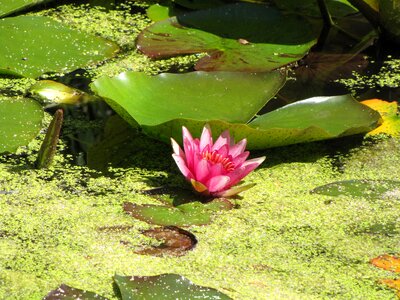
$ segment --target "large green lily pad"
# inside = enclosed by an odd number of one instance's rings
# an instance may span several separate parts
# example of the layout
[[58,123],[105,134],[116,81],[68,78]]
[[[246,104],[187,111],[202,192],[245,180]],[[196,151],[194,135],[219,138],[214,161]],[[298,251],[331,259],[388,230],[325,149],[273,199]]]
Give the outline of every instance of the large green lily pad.
[[367,132],[377,127],[381,121],[380,113],[358,102],[350,95],[327,97],[316,97],[296,102],[261,116],[248,123],[252,118],[279,89],[284,81],[283,75],[277,71],[269,73],[253,74],[230,72],[196,72],[184,74],[161,74],[157,76],[149,76],[142,73],[126,72],[114,78],[101,77],[92,84],[92,89],[103,98],[126,120],[135,126],[139,123],[147,134],[168,143],[171,137],[181,142],[181,127],[186,126],[195,136],[199,136],[205,123],[209,123],[213,130],[215,137],[227,128],[236,139],[248,138],[248,149],[261,149],[297,143],[326,139]]
[[38,4],[48,2],[52,0],[0,0],[0,17],[3,17],[8,15],[30,7]]
[[379,113],[358,102],[350,95],[343,96],[323,97],[317,97],[299,101],[263,115],[248,124],[235,124],[219,120],[203,121],[179,118],[154,126],[143,126],[144,132],[165,142],[169,142],[170,137],[174,137],[177,141],[182,142],[181,126],[187,127],[194,136],[200,136],[204,124],[208,123],[211,127],[215,138],[227,128],[236,140],[247,138],[247,149],[262,149],[299,143],[328,139],[367,132],[377,127],[381,121]]
[[19,16],[17,17],[0,19],[0,35],[2,38],[2,46],[0,49],[0,73],[35,78],[45,73],[58,72],[68,72],[105,59],[113,56],[119,48],[115,43],[104,39],[74,30],[66,26],[47,17],[33,16]]
[[41,128],[43,116],[43,110],[39,104],[35,101],[30,99],[15,99],[0,97],[0,153],[7,152],[12,152],[16,151],[18,147],[28,144],[39,132]]
[[134,299],[137,300],[160,299],[170,300],[175,299],[215,299],[226,300],[231,298],[224,294],[212,288],[205,287],[196,285],[181,275],[173,274],[162,274],[155,276],[127,276],[115,275],[114,279],[118,286],[121,292],[122,300]]
[[255,74],[232,72],[195,72],[183,74],[162,74],[155,76],[149,76],[143,73],[135,72],[125,72],[113,78],[103,77],[96,80],[91,87],[97,94],[105,99],[110,106],[114,108],[124,119],[132,123],[132,117],[141,125],[154,126],[178,118],[184,118],[202,120],[209,120],[218,119],[231,122],[244,123],[251,119],[277,92],[285,82],[285,76],[277,70],[271,73]]
[[272,70],[296,61],[302,58],[315,43],[318,32],[303,18],[293,15],[283,15],[277,9],[263,5],[246,3],[236,3],[188,13],[157,22],[144,30],[139,36],[137,42],[138,49],[149,57],[156,58],[168,57],[183,54],[207,52],[208,55],[199,60],[195,66],[196,70],[217,71],[247,71],[260,72]]

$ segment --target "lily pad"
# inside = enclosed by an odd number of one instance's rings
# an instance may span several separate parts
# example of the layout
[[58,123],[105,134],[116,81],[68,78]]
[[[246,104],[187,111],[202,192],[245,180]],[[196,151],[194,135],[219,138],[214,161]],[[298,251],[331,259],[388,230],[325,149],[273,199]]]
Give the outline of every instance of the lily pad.
[[0,17],[3,17],[8,15],[28,8],[35,5],[51,1],[52,0],[0,0]]
[[313,141],[367,132],[377,127],[381,121],[379,113],[365,105],[361,104],[349,95],[326,97],[316,97],[296,102],[261,116],[247,124],[253,117],[283,85],[285,78],[278,70],[269,73],[197,72],[182,74],[163,74],[151,76],[135,72],[125,72],[113,78],[101,77],[92,84],[92,90],[105,99],[123,118],[134,126],[138,123],[148,135],[169,143],[171,137],[180,142],[182,125],[186,126],[194,135],[199,135],[205,123],[209,123],[216,136],[228,128],[237,140],[247,137],[249,149],[261,149],[297,143]]
[[70,87],[58,82],[50,80],[42,80],[37,82],[32,86],[30,87],[29,92],[32,97],[45,104],[77,104],[88,101],[89,99],[91,97],[84,92],[74,88]]
[[115,275],[114,279],[118,286],[121,292],[122,300],[134,299],[136,300],[159,299],[171,300],[174,299],[217,299],[226,300],[231,298],[215,289],[196,285],[184,277],[176,274],[162,274],[155,276],[127,276]]
[[153,229],[146,230],[141,233],[148,237],[153,238],[161,242],[161,244],[157,246],[148,246],[143,248],[139,250],[135,250],[135,253],[140,254],[158,256],[162,256],[166,255],[173,256],[181,256],[185,255],[188,251],[193,249],[197,243],[197,240],[193,234],[183,229],[173,226],[166,227],[161,227]]
[[155,126],[142,126],[145,133],[168,143],[171,136],[178,141],[182,142],[181,127],[186,126],[194,136],[199,136],[205,123],[211,126],[215,138],[223,131],[228,129],[237,141],[246,137],[248,142],[247,149],[260,149],[333,138],[367,132],[377,127],[380,123],[380,117],[379,113],[358,102],[348,94],[343,96],[323,97],[316,97],[296,102],[261,116],[247,124],[234,124],[218,120],[199,121],[195,120],[178,118]]
[[398,111],[398,104],[396,101],[390,102],[378,99],[371,99],[360,102],[366,105],[377,111],[381,114],[383,121],[381,125],[372,131],[368,132],[367,136],[371,136],[384,133],[393,136],[400,136],[400,119]]
[[204,225],[209,224],[212,220],[212,215],[216,212],[223,210],[230,210],[233,206],[227,199],[215,199],[205,204],[200,202],[196,201],[179,205],[175,207],[171,206],[151,205],[138,205],[128,202],[124,203],[124,210],[135,218],[151,224],[166,226],[179,226],[179,227],[195,225]]
[[277,92],[285,82],[285,75],[278,71],[260,74],[231,72],[194,72],[183,74],[162,74],[155,76],[151,76],[138,72],[125,72],[113,78],[103,77],[96,80],[91,86],[93,91],[105,99],[110,106],[127,121],[135,125],[134,119],[141,125],[154,126],[178,118],[184,118],[202,120],[209,120],[218,119],[231,122],[244,123],[251,119]]
[[36,137],[41,128],[43,116],[43,110],[39,104],[35,101],[30,99],[15,99],[0,97],[0,153],[7,152],[15,152],[19,146],[27,145],[32,139]]
[[146,11],[147,17],[153,21],[158,21],[166,19],[170,17],[171,8],[168,6],[166,6],[158,4],[153,4],[155,5],[151,5]]
[[107,300],[107,298],[101,296],[93,292],[86,291],[71,287],[67,285],[63,284],[62,284],[55,290],[51,291],[48,295],[43,298],[43,300]]
[[295,15],[285,15],[275,8],[264,5],[245,3],[236,3],[198,11],[191,12],[157,22],[142,31],[137,40],[137,46],[140,51],[151,58],[161,58],[179,55],[206,52],[208,55],[199,60],[195,66],[195,70],[216,71],[242,71],[263,72],[273,70],[301,59],[316,42],[318,32],[305,19]]
[[314,193],[331,196],[344,196],[363,197],[369,199],[400,199],[400,181],[386,180],[347,180],[345,181],[340,181],[331,183],[315,188],[310,192]]
[[2,46],[0,49],[0,73],[18,76],[29,77],[35,78],[45,73],[58,72],[68,72],[87,65],[99,62],[113,56],[119,49],[117,45],[113,42],[72,29],[47,17],[35,16],[17,16],[19,17],[5,18],[0,20],[0,36],[2,36]]

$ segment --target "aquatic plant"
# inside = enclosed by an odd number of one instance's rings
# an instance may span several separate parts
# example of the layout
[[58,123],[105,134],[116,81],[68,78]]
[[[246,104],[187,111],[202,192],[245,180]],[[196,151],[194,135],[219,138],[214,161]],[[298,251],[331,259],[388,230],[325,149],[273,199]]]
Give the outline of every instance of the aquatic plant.
[[181,172],[192,185],[195,190],[203,195],[210,196],[217,196],[226,197],[235,195],[254,186],[252,184],[236,187],[234,187],[239,181],[256,168],[266,159],[263,157],[246,160],[249,155],[249,151],[244,151],[248,140],[244,139],[235,144],[228,131],[224,131],[214,143],[210,126],[205,124],[200,139],[196,138],[194,139],[186,127],[182,127],[184,151],[172,137],[171,140],[174,152],[173,157]]

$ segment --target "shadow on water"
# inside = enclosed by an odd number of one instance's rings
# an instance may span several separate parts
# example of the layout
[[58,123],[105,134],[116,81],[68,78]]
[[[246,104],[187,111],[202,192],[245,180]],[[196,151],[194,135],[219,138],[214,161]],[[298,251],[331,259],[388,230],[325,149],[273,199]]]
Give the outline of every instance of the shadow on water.
[[252,151],[251,155],[255,157],[265,155],[267,158],[260,168],[270,168],[278,165],[284,163],[306,162],[311,163],[315,162],[324,157],[332,158],[332,169],[340,171],[343,163],[340,158],[347,155],[353,149],[359,147],[363,144],[364,139],[363,135],[354,135],[352,136],[344,137],[330,140],[320,141],[291,145],[269,149],[262,151]]

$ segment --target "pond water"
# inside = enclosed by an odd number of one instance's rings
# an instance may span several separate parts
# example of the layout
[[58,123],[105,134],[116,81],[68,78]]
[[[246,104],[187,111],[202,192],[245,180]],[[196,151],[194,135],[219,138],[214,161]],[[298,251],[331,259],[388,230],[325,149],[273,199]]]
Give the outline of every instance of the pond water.
[[[44,75],[39,78],[0,76],[0,97],[15,98],[30,97],[39,99],[30,87],[41,79],[53,80],[86,93],[76,105],[40,102],[45,112],[40,131],[28,144],[0,157],[0,299],[63,299],[59,290],[49,294],[62,284],[85,291],[91,291],[109,299],[128,299],[132,295],[141,299],[160,299],[163,288],[180,291],[182,299],[187,299],[193,290],[201,294],[202,299],[216,295],[222,299],[354,299],[393,299],[395,291],[380,283],[380,279],[397,278],[398,274],[372,266],[370,260],[384,254],[398,254],[400,237],[399,214],[399,137],[353,135],[339,138],[251,151],[251,157],[267,156],[266,161],[245,179],[245,183],[255,183],[254,187],[231,199],[205,200],[190,192],[190,185],[180,173],[171,157],[172,147],[150,136],[145,126],[141,128],[120,112],[112,101],[105,102],[93,93],[91,83],[103,76],[112,77],[126,71],[143,72],[149,76],[165,72],[183,74],[194,70],[194,64],[205,54],[195,54],[153,61],[136,50],[136,38],[151,22],[144,13],[149,4],[144,1],[109,1],[95,0],[80,2],[66,0],[46,3],[13,15],[45,16],[86,33],[111,40],[119,46],[119,53],[103,62],[83,65],[71,72]],[[257,114],[264,114],[299,100],[317,96],[332,96],[351,93],[359,100],[378,98],[390,101],[399,101],[400,60],[397,48],[387,42],[378,42],[348,60],[347,55],[311,54],[299,62],[299,67],[293,69],[285,86]],[[52,166],[37,170],[35,163],[53,114],[63,107],[64,119]],[[133,282],[146,282],[154,293],[137,296],[134,289],[146,289],[147,285],[123,287],[129,276],[154,276],[162,274],[177,274],[170,276],[136,278]],[[317,188],[331,183],[326,194],[317,192]],[[343,69],[337,69],[334,62],[346,60]],[[93,295],[86,294],[87,299],[95,299]],[[396,126],[397,116],[392,116]],[[340,195],[328,194],[333,191]]]

